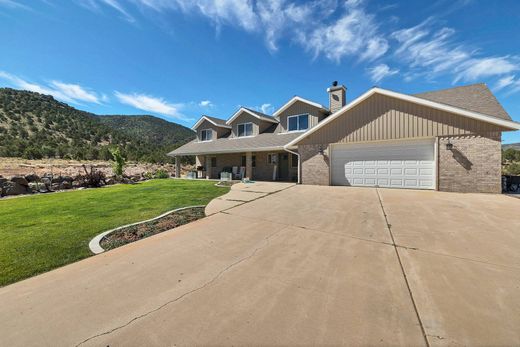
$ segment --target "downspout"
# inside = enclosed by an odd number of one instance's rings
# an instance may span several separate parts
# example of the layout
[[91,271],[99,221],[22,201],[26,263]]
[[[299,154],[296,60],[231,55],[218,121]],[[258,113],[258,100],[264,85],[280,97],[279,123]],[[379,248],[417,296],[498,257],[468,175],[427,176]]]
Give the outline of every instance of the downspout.
[[297,152],[291,150],[285,147],[283,149],[288,152],[294,154],[298,157],[298,176],[297,183],[300,184],[301,184],[301,180],[300,175],[301,169],[300,154]]

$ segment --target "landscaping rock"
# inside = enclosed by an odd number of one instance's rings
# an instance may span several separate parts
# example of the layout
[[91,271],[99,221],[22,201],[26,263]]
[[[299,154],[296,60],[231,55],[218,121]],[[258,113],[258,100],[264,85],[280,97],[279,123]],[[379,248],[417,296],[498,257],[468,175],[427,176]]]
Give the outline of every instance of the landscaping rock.
[[59,183],[63,180],[61,176],[56,176],[52,177],[52,183]]
[[78,181],[72,181],[71,184],[73,188],[76,188],[81,187],[81,183]]
[[71,176],[63,176],[62,179],[62,181],[71,182],[74,180]]
[[51,190],[51,185],[52,183],[51,178],[47,177],[42,177],[41,180],[42,184],[45,186],[46,190]]
[[116,182],[113,178],[109,178],[105,181],[107,185],[112,185],[116,183]]
[[43,185],[36,182],[29,182],[29,189],[31,189],[33,191],[39,191],[39,188]]
[[135,182],[128,178],[125,177],[121,179],[121,183],[126,184],[134,184]]
[[29,183],[25,178],[26,177],[19,176],[15,176],[11,178],[11,182],[17,183],[18,184],[22,186],[28,187]]
[[51,189],[49,190],[53,190],[53,191],[61,189],[60,188],[60,184],[58,183],[52,183],[51,185]]
[[34,182],[36,182],[40,180],[40,177],[38,175],[34,174],[28,174],[30,175],[26,175],[25,178],[29,183]]
[[10,181],[12,182],[7,182],[3,184],[1,195],[4,196],[8,196],[25,194],[29,193],[29,191],[28,186],[23,185]]
[[70,181],[64,181],[66,180],[62,181],[59,185],[59,188],[63,190],[64,189],[71,189],[72,187],[72,185]]
[[2,187],[4,183],[8,182],[8,179],[6,178],[0,177],[0,190],[1,188]]

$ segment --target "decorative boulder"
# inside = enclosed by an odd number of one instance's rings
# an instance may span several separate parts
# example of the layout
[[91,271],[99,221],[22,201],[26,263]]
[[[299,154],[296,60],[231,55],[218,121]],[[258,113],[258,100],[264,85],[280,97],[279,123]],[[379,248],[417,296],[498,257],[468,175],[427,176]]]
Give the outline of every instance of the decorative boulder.
[[51,186],[51,190],[56,191],[54,190],[59,190],[60,188],[60,184],[58,183],[52,183]]
[[81,183],[78,181],[75,180],[71,182],[73,188],[76,188],[81,187]]
[[72,187],[72,185],[70,181],[64,181],[66,180],[62,181],[59,185],[59,188],[63,190],[64,189],[71,189]]
[[30,175],[26,175],[25,178],[29,183],[33,182],[37,182],[41,179],[40,178],[38,175],[34,174],[28,174]]
[[65,176],[61,177],[62,179],[62,181],[71,182],[73,181],[73,178],[70,176]]
[[8,196],[25,194],[29,193],[29,191],[28,186],[23,185],[10,181],[12,182],[7,182],[3,184],[1,196]]
[[109,178],[105,181],[106,183],[106,185],[112,185],[116,183],[114,179],[113,178]]
[[1,188],[2,187],[4,183],[8,182],[8,179],[6,178],[0,177],[0,190]]
[[25,178],[26,177],[19,176],[15,176],[11,178],[11,182],[17,183],[18,184],[22,186],[28,187],[29,183]]

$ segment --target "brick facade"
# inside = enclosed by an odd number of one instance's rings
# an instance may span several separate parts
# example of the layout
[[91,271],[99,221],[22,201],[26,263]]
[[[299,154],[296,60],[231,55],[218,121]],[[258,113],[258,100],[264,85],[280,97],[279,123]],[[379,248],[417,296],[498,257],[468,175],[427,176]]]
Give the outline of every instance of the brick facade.
[[[438,138],[438,191],[463,192],[501,193],[501,140],[498,134],[490,137],[471,136],[450,137],[450,142],[454,145],[452,150],[446,149],[447,137]],[[312,185],[330,185],[329,157],[326,144],[322,145],[300,145],[298,149],[301,156],[302,166],[302,183]],[[319,153],[320,147],[326,150],[323,155]]]
[[302,172],[301,183],[311,185],[330,185],[329,174],[329,158],[327,154],[328,153],[320,154],[320,146],[324,149],[326,149],[328,145],[301,145],[297,147],[300,154],[300,158],[302,167]]
[[501,193],[501,139],[499,135],[488,137],[476,136],[450,137],[449,140],[454,145],[452,150],[445,149],[449,138],[445,137],[439,138],[438,155],[438,187],[439,191],[464,192]]

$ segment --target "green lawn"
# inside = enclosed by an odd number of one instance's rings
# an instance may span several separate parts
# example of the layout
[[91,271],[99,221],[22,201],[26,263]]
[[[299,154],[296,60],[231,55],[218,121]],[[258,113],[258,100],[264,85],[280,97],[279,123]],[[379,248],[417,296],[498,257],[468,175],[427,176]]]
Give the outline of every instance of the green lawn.
[[0,287],[90,256],[88,244],[92,237],[103,231],[119,226],[151,218],[173,209],[191,205],[205,205],[214,198],[227,192],[228,188],[214,187],[215,182],[165,179],[149,181],[134,185],[118,185],[105,188],[73,191],[0,200]]

